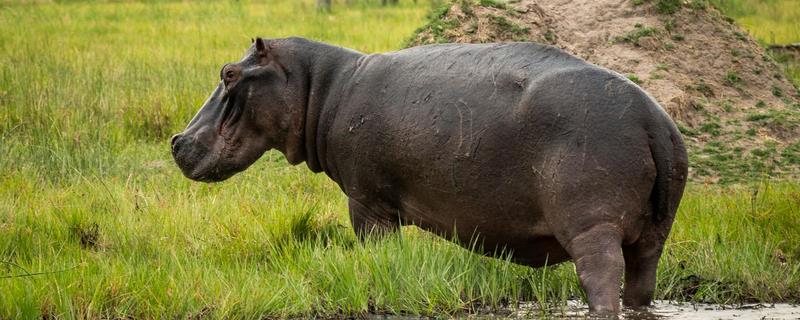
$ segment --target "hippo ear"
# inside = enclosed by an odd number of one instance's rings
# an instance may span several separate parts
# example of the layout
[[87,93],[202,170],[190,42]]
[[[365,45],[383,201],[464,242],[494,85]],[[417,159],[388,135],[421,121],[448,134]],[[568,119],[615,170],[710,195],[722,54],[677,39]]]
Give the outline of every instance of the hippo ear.
[[267,49],[263,39],[259,37],[255,39],[256,52],[260,55],[262,56],[266,56],[267,54]]
[[256,51],[256,55],[258,56],[260,65],[261,64],[267,64],[269,59],[268,58],[268,50],[267,46],[262,38],[258,37],[254,40]]

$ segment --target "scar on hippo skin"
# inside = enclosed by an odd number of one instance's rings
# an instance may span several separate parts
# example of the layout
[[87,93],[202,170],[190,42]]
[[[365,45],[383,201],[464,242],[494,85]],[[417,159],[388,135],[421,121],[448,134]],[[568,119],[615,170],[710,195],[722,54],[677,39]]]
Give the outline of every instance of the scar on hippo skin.
[[616,73],[591,64],[551,46],[529,43],[427,45],[388,53],[366,55],[355,51],[299,38],[273,39],[256,38],[241,60],[224,66],[219,84],[184,131],[172,138],[172,154],[187,178],[207,182],[221,181],[249,167],[267,150],[275,149],[285,154],[290,164],[305,162],[312,172],[324,172],[348,195],[351,223],[361,239],[399,231],[402,224],[412,224],[449,239],[473,239],[484,245],[479,248],[461,245],[492,257],[499,250],[512,251],[515,263],[536,267],[572,260],[593,313],[619,313],[620,282],[624,276],[623,305],[635,308],[650,305],[654,294],[657,265],[685,187],[688,160],[679,130],[654,99],[636,85]]

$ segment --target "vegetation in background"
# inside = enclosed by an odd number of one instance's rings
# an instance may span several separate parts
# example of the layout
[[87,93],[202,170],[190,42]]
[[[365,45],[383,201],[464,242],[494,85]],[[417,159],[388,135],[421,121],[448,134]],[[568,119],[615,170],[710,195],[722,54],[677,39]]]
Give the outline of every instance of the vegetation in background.
[[[331,14],[317,12],[313,1],[276,2],[262,3],[233,2],[201,5],[175,2],[111,4],[74,3],[37,5],[8,5],[0,9],[0,22],[4,31],[0,36],[0,121],[0,165],[3,171],[33,170],[39,176],[52,180],[72,179],[79,173],[85,176],[117,174],[139,164],[138,147],[143,144],[163,143],[185,125],[217,83],[219,69],[224,63],[238,60],[250,45],[250,39],[255,36],[274,38],[296,35],[325,41],[367,52],[394,50],[420,22],[428,7],[424,4],[402,3],[397,6],[384,7],[375,2],[354,3],[348,10],[333,10]],[[380,38],[371,31],[382,29]]]
[[530,27],[524,27],[505,18],[506,17],[495,15],[491,15],[490,18],[491,23],[501,32],[502,36],[508,37],[516,41],[528,41],[527,37],[530,30]]
[[663,14],[672,14],[676,12],[681,8],[682,4],[682,0],[657,0],[656,7],[659,12]]
[[[682,8],[683,4],[682,0],[631,0],[634,5],[641,5],[649,2],[653,2],[655,3],[654,7],[659,13],[668,15],[674,13],[678,11]],[[702,7],[702,3],[697,3],[699,1],[695,0],[689,3],[692,7]]]
[[[684,2],[677,0],[631,0],[635,6],[651,2],[655,3],[654,7],[661,14],[671,14],[677,12],[683,5],[696,10],[705,10],[710,3],[725,14],[731,17],[757,39],[762,45],[795,43],[800,42],[800,25],[796,22],[800,20],[800,6],[795,0],[693,0]],[[780,55],[777,60],[786,68],[787,75],[792,79],[796,86],[800,86],[800,62],[795,58]]]
[[758,40],[764,44],[782,44],[800,42],[800,27],[797,22],[800,21],[800,5],[794,0],[709,0],[714,6],[727,15],[733,18]]
[[[429,28],[435,43],[443,43],[448,42],[445,32],[454,28],[459,23],[454,20],[448,20],[442,19],[446,16],[450,9],[450,3],[446,0],[441,2],[436,2],[432,3],[432,9],[426,16],[427,21],[422,27],[418,27],[412,34],[417,34]],[[405,47],[411,46],[413,39],[406,39]]]
[[[474,36],[480,34],[492,34],[491,38],[476,39],[476,42],[523,41],[530,41],[529,36],[532,27],[523,21],[517,21],[521,13],[509,5],[520,1],[502,0],[453,0],[437,2],[428,17],[425,24],[415,30],[403,46],[408,47],[425,44],[453,42],[453,39],[465,36]],[[555,39],[555,35],[551,30],[544,37],[549,41]],[[419,34],[425,34],[425,40],[417,39]]]
[[[737,23],[741,25],[763,45],[800,43],[800,6],[796,0],[709,0],[714,6],[727,15],[735,19]],[[778,54],[775,59],[784,66],[787,76],[792,79],[796,87],[800,85],[800,62],[796,56]]]
[[[317,12],[314,1],[273,1],[265,3],[77,3],[0,6],[0,163],[0,318],[248,318],[350,315],[389,313],[436,315],[505,309],[525,300],[557,308],[569,299],[582,299],[572,263],[540,269],[517,266],[506,259],[483,258],[414,228],[405,228],[402,235],[363,244],[356,241],[348,222],[345,199],[336,185],[322,175],[313,175],[302,165],[291,168],[277,152],[269,152],[250,169],[224,183],[207,185],[186,180],[172,162],[167,139],[186,124],[216,83],[220,65],[239,59],[253,36],[276,37],[300,35],[368,52],[395,50],[414,28],[420,25],[430,4],[404,1],[393,7],[381,7],[377,1],[351,1],[346,10],[338,3],[329,14]],[[770,301],[800,301],[800,184],[766,182],[749,186],[689,186],[659,271],[657,298],[713,302]],[[766,112],[748,118],[755,122],[781,121],[783,115]],[[800,153],[799,145],[783,151]]]
[[[793,80],[793,83],[796,88],[800,88],[800,54],[793,55],[781,52],[773,51],[770,56],[775,59],[775,61],[783,66],[787,77]],[[773,90],[775,95],[777,91]]]
[[[653,2],[655,9],[661,14],[671,14],[679,11],[683,5],[696,10],[705,10],[710,3],[728,16],[732,17],[737,23],[741,25],[763,45],[796,43],[800,41],[800,7],[796,0],[695,0],[689,1],[669,0],[631,0],[635,6]],[[800,63],[797,59],[790,56],[779,56],[776,60],[785,66],[788,77],[792,79],[796,86],[800,86]]]
[[649,36],[657,32],[656,28],[640,25],[642,24],[635,24],[633,30],[626,34],[615,38],[615,41],[622,42],[629,42],[635,45],[639,46],[639,39],[643,37]]

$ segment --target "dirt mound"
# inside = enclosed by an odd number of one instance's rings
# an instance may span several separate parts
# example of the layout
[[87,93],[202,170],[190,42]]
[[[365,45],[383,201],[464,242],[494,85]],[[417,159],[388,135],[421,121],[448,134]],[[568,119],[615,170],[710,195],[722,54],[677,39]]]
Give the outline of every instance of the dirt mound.
[[696,181],[717,182],[743,181],[767,174],[774,177],[792,179],[800,176],[800,94],[765,50],[729,19],[701,0],[528,0],[504,2],[485,0],[458,0],[434,12],[428,25],[421,28],[409,42],[408,46],[446,42],[536,41],[556,46],[596,64],[619,72],[640,85],[655,97],[678,124],[689,146],[692,178]]

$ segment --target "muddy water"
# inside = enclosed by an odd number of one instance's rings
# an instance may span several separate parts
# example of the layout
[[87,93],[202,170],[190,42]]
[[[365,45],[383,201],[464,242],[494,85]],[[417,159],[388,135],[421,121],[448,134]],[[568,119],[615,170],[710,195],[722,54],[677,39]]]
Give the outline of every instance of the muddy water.
[[[624,319],[685,319],[694,320],[717,319],[755,320],[760,319],[800,319],[800,305],[782,304],[752,304],[728,306],[708,304],[677,303],[664,301],[656,301],[651,309],[644,311],[634,311],[626,310],[619,318]],[[588,312],[587,306],[581,304],[573,303],[563,310],[557,310],[545,316],[557,319],[564,319],[587,318]],[[511,318],[525,318],[538,317],[543,314],[537,309],[520,310],[509,316]]]
[[[658,317],[680,319],[800,319],[800,305],[780,304],[751,304],[736,306],[727,306],[700,304],[672,304],[665,302],[658,302],[651,313],[653,318]],[[630,319],[636,319],[635,316]]]
[[[720,319],[743,320],[778,319],[800,319],[800,305],[782,304],[752,304],[728,306],[708,304],[699,304],[679,303],[663,301],[656,301],[653,307],[647,311],[625,311],[620,315],[620,319],[686,319],[693,320]],[[489,314],[458,317],[469,319],[534,319],[538,318],[561,319],[590,319],[587,306],[576,302],[571,302],[562,309],[554,310],[544,313],[533,304],[523,305],[517,310],[501,315],[493,315]],[[374,319],[385,319],[398,320],[421,319],[417,317],[397,316],[375,316]]]

